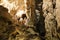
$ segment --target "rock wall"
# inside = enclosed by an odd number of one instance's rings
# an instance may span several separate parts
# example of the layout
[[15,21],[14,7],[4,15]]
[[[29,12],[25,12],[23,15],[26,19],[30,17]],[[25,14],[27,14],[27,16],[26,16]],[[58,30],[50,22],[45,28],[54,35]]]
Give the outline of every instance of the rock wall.
[[[4,0],[0,0],[0,40],[60,40],[60,7],[59,9],[60,5],[60,0],[25,0],[21,1],[23,0],[17,0],[19,1],[15,0],[9,0],[11,1]],[[15,18],[16,16],[15,15],[18,11],[19,10],[24,10],[26,14],[27,18],[26,20],[27,20],[27,23],[26,25],[24,24],[26,21],[24,20],[23,19],[20,23],[19,19],[16,18],[16,20]],[[14,19],[12,19],[13,17]]]
[[[59,26],[58,26],[60,24],[59,19],[60,17],[59,17],[59,14],[60,12],[59,11],[60,9],[59,9],[59,5],[60,5],[59,0],[36,0],[37,3],[36,3],[36,6],[37,6],[36,8],[37,10],[40,11],[40,21],[38,22],[39,24],[41,24],[38,26],[37,30],[39,30],[39,31],[43,31],[44,34],[44,31],[42,30],[42,26],[40,26],[40,25],[44,25],[43,29],[45,29],[46,30],[45,35],[43,36],[46,40],[60,40],[59,38],[60,38],[59,36],[60,34],[59,34]],[[42,35],[41,32],[39,32],[41,36]],[[39,4],[41,4],[39,5]],[[43,19],[43,21],[42,20]],[[39,1],[40,1],[40,2]],[[39,22],[40,22],[40,23]],[[45,25],[44,24],[45,24]],[[40,28],[41,28],[41,29]],[[40,30],[39,29],[40,29]]]

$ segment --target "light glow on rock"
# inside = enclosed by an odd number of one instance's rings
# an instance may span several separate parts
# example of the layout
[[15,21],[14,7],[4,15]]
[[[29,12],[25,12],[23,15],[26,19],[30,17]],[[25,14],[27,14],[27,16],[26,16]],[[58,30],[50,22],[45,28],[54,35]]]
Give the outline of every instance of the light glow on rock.
[[5,7],[9,10],[8,12],[10,13],[11,10],[15,8],[16,9],[17,9],[17,5],[16,7],[15,1],[10,3],[8,0],[1,0],[0,6],[1,5]]
[[16,14],[17,17],[21,17],[23,13],[24,15],[25,13],[25,11],[23,10],[18,10]]

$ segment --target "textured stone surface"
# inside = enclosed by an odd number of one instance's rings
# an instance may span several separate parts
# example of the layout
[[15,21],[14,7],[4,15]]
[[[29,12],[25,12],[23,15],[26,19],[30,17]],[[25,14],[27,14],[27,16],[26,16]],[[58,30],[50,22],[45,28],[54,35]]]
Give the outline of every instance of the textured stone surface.
[[[20,0],[0,0],[0,40],[60,40],[60,0],[22,0],[24,1]],[[23,12],[26,13],[24,19],[22,16],[21,19],[22,17],[21,21],[19,16],[18,19],[15,14],[20,10],[21,10],[25,11]]]

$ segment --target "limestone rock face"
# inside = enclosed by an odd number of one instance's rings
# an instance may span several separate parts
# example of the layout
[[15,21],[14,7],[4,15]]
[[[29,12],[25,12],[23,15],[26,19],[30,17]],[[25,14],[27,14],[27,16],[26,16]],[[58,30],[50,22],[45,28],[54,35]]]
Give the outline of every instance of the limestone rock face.
[[57,32],[59,39],[60,37],[60,30],[59,32],[60,28],[60,20],[59,22],[60,18],[59,16],[60,16],[59,12],[60,13],[59,9],[60,10],[59,6],[60,8],[60,2],[59,4],[60,0],[56,0],[56,14],[57,26]]
[[[36,32],[35,26],[31,26],[33,27],[30,26],[27,26],[22,23],[22,24],[18,22],[17,21],[17,20],[12,19],[12,16],[8,13],[8,9],[2,6],[0,6],[0,13],[1,11],[0,16],[0,40],[40,40],[39,35],[40,34]],[[4,11],[4,12],[3,13],[3,11]]]
[[[12,19],[8,12],[8,9],[2,6],[0,6],[0,40],[8,40],[9,35],[12,31],[13,33],[14,27],[11,26],[12,22]],[[10,29],[11,27],[11,31]],[[3,11],[4,11],[4,12],[3,13]],[[8,26],[9,26],[9,27],[8,28]]]
[[60,0],[0,0],[0,40],[60,40]]

